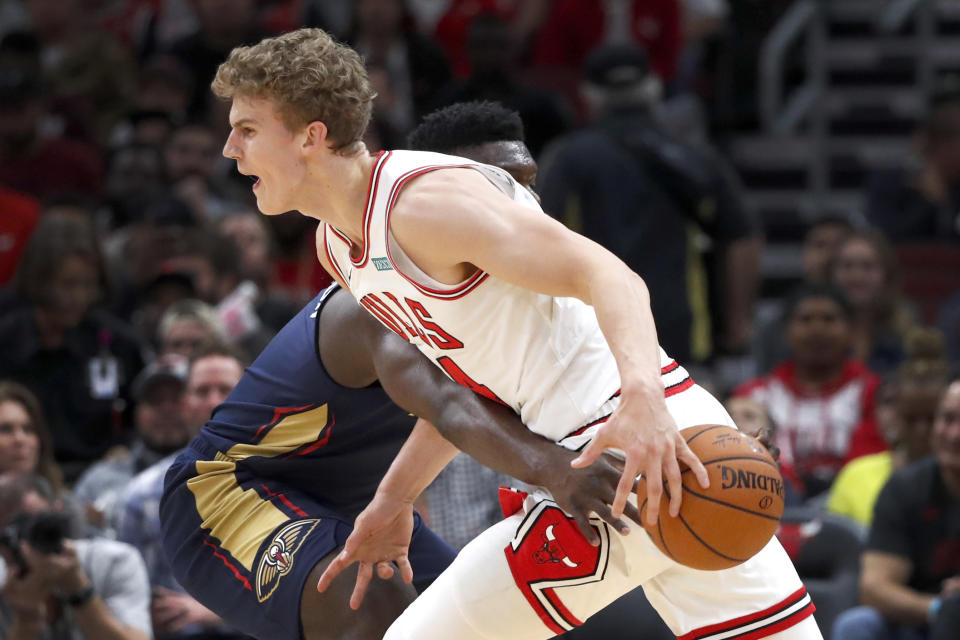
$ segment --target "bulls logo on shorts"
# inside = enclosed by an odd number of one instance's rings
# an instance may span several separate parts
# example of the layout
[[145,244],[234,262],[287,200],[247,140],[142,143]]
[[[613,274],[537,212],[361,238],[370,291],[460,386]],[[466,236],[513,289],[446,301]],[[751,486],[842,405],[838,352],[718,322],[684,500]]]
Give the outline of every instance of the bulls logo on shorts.
[[269,599],[277,587],[281,578],[292,570],[296,553],[306,538],[321,521],[320,519],[309,519],[295,522],[284,527],[276,534],[262,553],[258,564],[256,576],[256,590],[258,599],[261,603]]
[[602,541],[597,547],[590,545],[573,520],[551,501],[545,500],[538,503],[523,519],[513,539],[505,549],[506,558],[516,583],[540,618],[555,634],[562,634],[583,623],[564,606],[557,592],[558,588],[580,585],[601,580],[608,563],[610,546],[608,527],[602,520],[592,519],[591,523]]

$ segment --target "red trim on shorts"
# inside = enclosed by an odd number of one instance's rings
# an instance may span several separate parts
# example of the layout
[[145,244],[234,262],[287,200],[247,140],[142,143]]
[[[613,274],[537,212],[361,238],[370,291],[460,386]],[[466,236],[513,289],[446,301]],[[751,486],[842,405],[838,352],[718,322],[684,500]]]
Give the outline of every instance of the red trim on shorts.
[[413,178],[439,169],[458,168],[469,168],[473,166],[468,164],[458,165],[432,165],[415,169],[401,176],[394,185],[389,197],[385,217],[385,240],[387,256],[395,271],[422,293],[427,296],[438,299],[447,300],[456,300],[463,297],[486,279],[489,274],[479,269],[463,282],[447,290],[435,289],[424,285],[411,278],[401,270],[392,257],[389,238],[390,222],[390,215],[401,190],[406,182]]
[[[371,174],[370,180],[368,184],[366,204],[363,227],[362,246],[363,250],[359,261],[355,260],[350,256],[351,263],[356,267],[361,268],[365,266],[369,257],[369,233],[372,220],[372,213],[376,199],[376,194],[379,184],[379,178],[382,168],[391,155],[391,151],[381,151],[376,155],[377,161]],[[354,244],[351,242],[351,249]]]
[[297,515],[302,517],[306,517],[309,515],[299,507],[294,504],[282,493],[275,493],[265,484],[261,483],[261,486],[270,498],[279,498],[281,502]]
[[694,385],[694,380],[689,376],[682,381],[665,388],[664,394],[666,398],[676,395],[690,388]]
[[246,589],[252,592],[252,588],[247,578],[241,574],[239,570],[223,555],[219,551],[219,547],[213,543],[204,539],[203,544],[213,549],[213,554],[222,561],[225,566],[231,571],[237,580],[241,582]]
[[542,590],[544,595],[556,610],[558,614],[566,620],[570,624],[575,627],[582,626],[583,622],[573,615],[556,594],[554,587]]
[[667,374],[679,368],[679,363],[674,360],[669,364],[661,368],[660,372],[662,376],[663,375]]
[[[680,636],[676,640],[707,640],[713,635],[730,631],[761,621],[765,618],[772,617],[797,604],[805,598],[809,599],[805,587],[802,587],[779,602],[763,610],[718,623],[699,628]],[[726,636],[726,639],[754,640],[766,637],[796,624],[810,615],[815,611],[815,607],[811,599],[807,605],[785,617],[762,627],[746,630],[741,634]]]

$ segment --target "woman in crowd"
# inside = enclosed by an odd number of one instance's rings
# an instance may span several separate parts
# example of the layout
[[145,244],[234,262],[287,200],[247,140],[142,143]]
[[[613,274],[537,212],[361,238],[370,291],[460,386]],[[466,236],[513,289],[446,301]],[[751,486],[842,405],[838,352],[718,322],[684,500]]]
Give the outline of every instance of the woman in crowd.
[[61,471],[53,460],[51,439],[40,405],[35,396],[25,387],[15,382],[7,380],[0,380],[0,475],[7,473],[35,473],[45,479],[57,495],[62,492],[63,486]]

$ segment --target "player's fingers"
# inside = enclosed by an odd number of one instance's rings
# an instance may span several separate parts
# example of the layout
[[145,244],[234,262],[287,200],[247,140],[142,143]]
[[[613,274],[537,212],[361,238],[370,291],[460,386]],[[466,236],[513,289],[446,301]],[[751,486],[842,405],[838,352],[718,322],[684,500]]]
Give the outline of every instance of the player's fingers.
[[[628,518],[637,524],[642,526],[642,520],[639,511],[636,506],[628,502],[626,505],[624,512],[624,516]],[[636,491],[636,485],[633,490]]]
[[362,603],[366,590],[372,578],[373,569],[370,563],[361,562],[359,565],[357,578],[354,589],[351,596],[349,604],[351,608],[355,610],[359,608]]
[[639,463],[633,460],[628,457],[621,475],[612,507],[612,513],[615,518],[621,518],[626,504],[633,490],[639,470]]
[[322,593],[328,588],[332,582],[349,564],[346,551],[342,551],[327,567],[322,574],[317,585],[317,590]]
[[586,467],[593,463],[606,449],[605,437],[603,436],[602,432],[598,432],[594,438],[581,453],[578,457],[571,461],[571,467],[576,468],[581,468]]
[[387,580],[391,578],[394,574],[394,570],[392,564],[388,561],[377,562],[377,574],[380,579]]
[[698,457],[689,447],[678,433],[677,452],[676,457],[688,465],[694,473],[701,487],[705,489],[710,486],[709,475],[706,469]]
[[402,579],[404,583],[408,584],[412,583],[414,575],[413,570],[407,555],[402,555],[395,561],[400,570],[401,579]]
[[578,509],[571,514],[574,518],[579,529],[588,542],[593,546],[597,546],[600,542],[599,538],[590,523],[588,518]]
[[[609,507],[603,503],[594,507],[593,511],[596,515],[616,529],[620,534],[625,536],[629,534],[630,528],[628,524],[622,520],[614,517]],[[627,509],[624,511],[629,513],[630,509],[636,510],[633,505],[627,504]]]
[[673,518],[678,516],[682,500],[682,479],[677,459],[671,454],[664,462],[665,465],[663,471],[668,486],[669,504],[669,513]]
[[659,514],[660,501],[663,490],[661,462],[659,458],[653,457],[650,461],[645,475],[647,479],[647,524],[652,526],[656,524]]

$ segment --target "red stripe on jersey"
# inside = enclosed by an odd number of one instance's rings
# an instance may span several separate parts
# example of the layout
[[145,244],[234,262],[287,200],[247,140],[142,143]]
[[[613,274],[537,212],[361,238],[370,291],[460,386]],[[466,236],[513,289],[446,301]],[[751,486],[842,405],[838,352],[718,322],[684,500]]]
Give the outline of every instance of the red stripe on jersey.
[[[801,601],[807,595],[805,587],[802,587],[779,602],[763,610],[718,623],[699,628],[680,636],[676,640],[698,640],[719,633],[734,630],[776,615]],[[778,622],[793,621],[781,628],[789,627],[811,614],[815,608],[812,603]],[[738,636],[729,636],[730,638],[739,637],[761,638],[774,632],[770,631],[762,635]],[[744,632],[750,634],[762,631],[768,631],[770,627]]]
[[666,398],[673,396],[691,388],[695,384],[693,379],[689,375],[686,379],[669,387],[665,388],[664,394]]
[[276,425],[279,421],[287,415],[303,411],[314,408],[319,405],[312,404],[299,407],[283,407],[275,408],[271,421],[259,427],[255,433],[254,439],[259,440],[263,431],[266,429]]
[[323,232],[324,236],[324,249],[327,257],[339,276],[342,283],[346,287],[348,281],[330,249],[327,235],[327,231],[329,227],[326,223],[322,223],[324,228]]
[[261,483],[261,486],[270,498],[279,498],[281,502],[297,515],[303,517],[307,517],[308,515],[304,510],[294,504],[282,493],[275,493],[265,484]]
[[241,574],[239,570],[223,555],[219,551],[219,547],[213,543],[204,539],[203,544],[213,549],[214,556],[220,559],[223,563],[233,574],[238,581],[240,581],[247,590],[252,591],[252,588],[247,578]]
[[422,293],[433,298],[447,300],[456,300],[464,296],[470,291],[480,284],[488,277],[487,273],[479,269],[463,282],[447,290],[436,289],[428,287],[411,278],[401,270],[392,257],[389,238],[390,217],[400,191],[407,181],[423,174],[440,169],[453,168],[468,168],[472,165],[434,165],[418,168],[407,173],[400,177],[395,184],[389,197],[385,219],[385,227],[387,255],[395,271]]
[[372,220],[372,213],[376,199],[376,195],[379,184],[379,178],[382,168],[391,155],[391,151],[382,151],[377,154],[377,162],[371,174],[370,180],[367,191],[367,205],[365,211],[363,228],[362,247],[362,253],[359,261],[355,260],[351,257],[351,262],[358,267],[362,267],[366,265],[369,255],[369,233]]
[[377,307],[375,303],[368,298],[368,296],[364,296],[359,302],[365,308],[376,318],[389,329],[405,340],[409,340],[400,326],[395,323],[392,319]]
[[284,456],[284,459],[292,458],[307,455],[324,446],[328,443],[332,433],[332,429],[335,424],[335,416],[331,414],[331,418],[329,423],[322,431],[326,432],[324,436],[320,438],[301,451],[297,451]]

